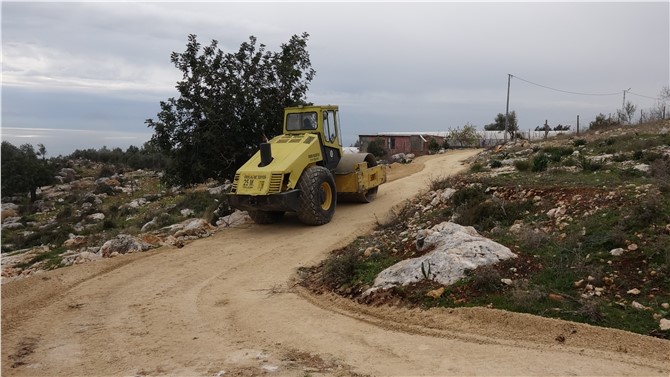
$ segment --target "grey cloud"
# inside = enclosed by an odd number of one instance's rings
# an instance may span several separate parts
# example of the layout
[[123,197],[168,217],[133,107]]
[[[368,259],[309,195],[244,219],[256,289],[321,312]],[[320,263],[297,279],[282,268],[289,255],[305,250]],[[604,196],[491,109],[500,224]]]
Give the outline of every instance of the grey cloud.
[[[670,80],[670,3],[644,3],[288,3],[3,3],[2,8],[3,56],[3,127],[14,125],[56,124],[61,128],[92,127],[144,132],[143,119],[156,116],[159,101],[175,95],[174,84],[181,76],[169,61],[171,51],[183,51],[188,33],[196,34],[203,45],[216,38],[223,49],[234,50],[252,34],[274,51],[292,35],[307,31],[311,36],[308,46],[317,75],[307,96],[313,102],[341,104],[346,144],[353,143],[356,133],[456,128],[468,122],[480,126],[492,122],[497,112],[504,112],[508,73],[552,87],[579,92],[618,92],[631,86],[635,92],[655,96]],[[603,97],[577,96],[549,91],[513,79],[509,107],[517,111],[521,127],[527,130],[545,122],[574,123],[577,113],[585,123],[599,113],[614,112],[621,104],[621,96]],[[655,101],[637,97],[628,97],[641,108],[651,107]],[[44,95],[47,89],[57,92],[61,99]]]

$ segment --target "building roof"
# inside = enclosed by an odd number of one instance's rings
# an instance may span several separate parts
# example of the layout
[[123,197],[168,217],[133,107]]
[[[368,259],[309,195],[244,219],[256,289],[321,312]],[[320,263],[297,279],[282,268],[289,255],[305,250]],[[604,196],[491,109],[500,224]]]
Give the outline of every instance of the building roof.
[[[358,137],[381,137],[404,136],[420,136],[425,141],[424,136],[431,136],[447,138],[451,131],[427,131],[423,132],[419,131],[414,132],[380,132],[376,134],[362,134]],[[505,131],[475,131],[482,139],[505,139]],[[533,140],[543,138],[545,135],[545,131],[517,131],[526,137]],[[572,130],[565,131],[549,131],[547,136],[550,137],[562,134],[571,134],[575,132]]]

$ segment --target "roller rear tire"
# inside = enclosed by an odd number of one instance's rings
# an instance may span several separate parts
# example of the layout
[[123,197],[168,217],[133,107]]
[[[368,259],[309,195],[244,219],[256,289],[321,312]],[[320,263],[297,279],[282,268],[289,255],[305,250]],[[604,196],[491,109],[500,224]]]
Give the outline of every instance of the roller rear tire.
[[264,225],[269,224],[277,223],[282,219],[284,215],[284,211],[248,211],[249,216],[255,223]]

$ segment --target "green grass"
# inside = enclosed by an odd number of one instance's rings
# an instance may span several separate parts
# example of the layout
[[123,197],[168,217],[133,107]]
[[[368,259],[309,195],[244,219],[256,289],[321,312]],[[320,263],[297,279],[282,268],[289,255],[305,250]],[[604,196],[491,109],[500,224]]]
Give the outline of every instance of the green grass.
[[[511,248],[519,257],[496,265],[471,271],[465,279],[445,288],[444,294],[436,299],[425,295],[441,285],[427,279],[408,286],[391,288],[384,300],[422,308],[439,307],[492,306],[496,308],[626,330],[642,334],[670,338],[670,331],[661,332],[652,314],[659,313],[670,319],[670,312],[661,308],[661,303],[670,302],[670,236],[665,229],[670,220],[670,160],[647,148],[670,144],[670,136],[652,137],[642,134],[639,139],[628,136],[586,141],[578,139],[567,145],[533,149],[535,154],[515,162],[516,172],[506,175],[465,174],[459,177],[432,180],[431,189],[457,188],[448,205],[422,214],[415,222],[418,229],[454,218],[457,223],[474,226],[481,234]],[[380,248],[380,252],[366,258],[359,253],[351,259],[348,276],[338,291],[354,297],[369,287],[379,272],[407,256]],[[392,225],[378,228],[390,237],[407,229],[406,219],[413,215],[414,207],[408,204],[399,213]],[[570,205],[565,227],[559,229],[554,219],[545,215],[548,210],[557,206],[559,201]],[[498,166],[509,155],[497,154],[480,161],[470,173],[481,172]],[[508,200],[493,196],[485,190],[492,187],[498,192],[512,195],[534,190],[542,197],[539,203],[529,196]],[[653,172],[645,172],[619,165],[631,160],[652,164]],[[610,249],[625,248],[632,243],[638,244],[637,250],[627,250],[623,256],[611,256]],[[603,153],[613,154],[612,163],[594,162],[593,157]],[[525,225],[522,231],[512,234],[508,228],[519,220]],[[653,312],[631,308],[632,300],[652,308]],[[641,295],[631,296],[626,292],[633,288],[641,289]],[[513,284],[509,286],[500,283],[500,278],[513,278]],[[354,250],[364,250],[363,241],[357,239]],[[597,294],[585,284],[604,289]],[[572,156],[579,146],[580,156]],[[583,201],[593,204],[580,207]],[[586,281],[577,287],[575,281]],[[636,189],[643,186],[645,194]],[[570,200],[580,194],[582,199]],[[587,208],[589,215],[583,216]]]
[[45,261],[44,269],[51,269],[59,267],[62,260],[60,255],[66,251],[64,248],[60,247],[58,248],[54,248],[47,252],[37,255],[29,260],[28,262],[17,264],[16,267],[25,269],[37,263]]

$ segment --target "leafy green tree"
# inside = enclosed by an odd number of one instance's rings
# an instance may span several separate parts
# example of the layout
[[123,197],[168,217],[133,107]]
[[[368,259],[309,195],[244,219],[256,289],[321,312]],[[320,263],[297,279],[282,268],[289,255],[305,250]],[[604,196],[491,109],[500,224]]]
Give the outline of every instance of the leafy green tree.
[[[23,144],[19,148],[4,140],[1,145],[1,172],[2,178],[1,183],[2,195],[11,195],[29,192],[31,201],[34,202],[37,198],[36,192],[38,188],[50,184],[54,182],[54,170],[45,159],[40,160],[32,145],[28,144]],[[46,150],[44,147],[44,153],[40,152],[43,157]],[[39,148],[42,149],[43,145]]]
[[617,110],[617,114],[621,124],[631,123],[634,115],[637,109],[638,108],[629,101],[627,101],[624,106],[623,109]]
[[315,75],[306,46],[309,35],[305,32],[300,36],[295,35],[276,52],[269,51],[252,36],[242,44],[237,52],[226,53],[220,50],[217,41],[213,40],[210,45],[202,47],[195,35],[189,35],[186,50],[182,53],[172,52],[171,61],[183,74],[182,80],[177,82],[178,97],[159,102],[161,110],[157,115],[157,120],[147,119],[146,124],[155,130],[150,143],[169,158],[165,177],[173,183],[188,184],[202,182],[209,178],[221,179],[229,177],[258,149],[258,145],[265,137],[270,138],[282,132],[283,108],[303,104],[310,83]]
[[436,139],[431,137],[428,143],[428,148],[431,153],[437,153],[440,149],[440,144],[435,140]]
[[[494,123],[489,124],[484,126],[485,131],[505,131],[505,114],[498,113],[494,120]],[[509,113],[507,117],[508,121],[508,127],[507,125],[508,132],[513,138],[518,127],[516,112],[514,110]]]
[[385,147],[385,141],[382,139],[377,139],[370,141],[367,146],[366,153],[370,153],[376,157],[381,158],[387,155],[388,152]]
[[590,122],[589,128],[595,130],[620,125],[620,123],[612,118],[611,116],[605,116],[604,114],[600,113],[601,114],[597,115],[594,121]]
[[480,137],[477,132],[475,126],[467,122],[463,127],[464,128],[450,129],[447,138],[453,142],[458,144],[463,147],[475,147],[479,146]]

